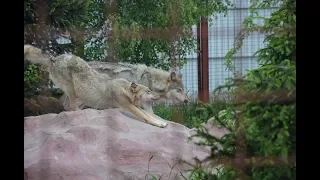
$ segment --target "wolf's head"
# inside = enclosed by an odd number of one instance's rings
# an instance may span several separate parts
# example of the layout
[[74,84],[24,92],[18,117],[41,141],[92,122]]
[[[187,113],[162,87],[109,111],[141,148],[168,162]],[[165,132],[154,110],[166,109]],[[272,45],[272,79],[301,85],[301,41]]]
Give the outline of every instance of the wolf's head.
[[171,72],[169,78],[168,77],[168,82],[165,92],[166,90],[167,98],[168,98],[174,102],[181,102],[188,103],[189,101],[189,100],[186,95],[184,91],[184,86],[182,80],[182,74],[176,75],[176,73],[175,72]]
[[160,94],[150,90],[147,86],[141,85],[142,84],[131,83],[131,89],[134,94],[135,94],[135,98],[134,103],[137,107],[138,106],[140,105],[140,102],[148,102],[150,103],[156,100],[160,99]]
[[165,93],[166,99],[169,100],[170,100],[175,103],[179,103],[183,102],[184,103],[188,103],[189,101],[189,100],[185,93],[184,94],[184,89],[180,88],[173,88],[175,89],[170,89],[166,92]]

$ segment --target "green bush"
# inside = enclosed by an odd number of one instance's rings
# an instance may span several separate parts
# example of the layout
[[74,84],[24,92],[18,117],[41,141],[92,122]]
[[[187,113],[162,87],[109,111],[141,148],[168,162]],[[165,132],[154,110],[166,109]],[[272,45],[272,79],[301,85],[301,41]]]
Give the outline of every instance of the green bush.
[[24,65],[24,96],[28,98],[32,97],[33,96],[38,95],[47,87],[49,87],[50,83],[48,75],[44,68],[36,65],[25,62]]
[[195,115],[197,106],[197,104],[193,103],[191,103],[187,105],[183,104],[179,105],[174,105],[158,104],[153,107],[154,111],[154,113],[164,119],[172,121],[183,124],[190,128],[191,126],[192,128],[192,123],[191,118]]
[[182,104],[171,105],[161,104],[157,104],[153,107],[154,113],[164,119],[176,122],[184,125],[188,127],[189,128],[199,127],[201,123],[205,122],[210,118],[217,114],[228,107],[228,103],[224,99],[220,99],[212,102],[214,103],[208,104],[199,103],[201,104],[194,103]]
[[[259,26],[253,23],[255,18],[260,18],[255,12],[257,8],[267,7],[279,3],[279,1],[252,1],[252,5],[250,9],[252,13],[246,20],[244,24],[244,32],[246,33],[241,32],[235,42],[235,48],[230,51],[226,57],[229,69],[232,69],[232,64],[233,56],[241,46],[244,37],[254,31],[259,30],[267,33],[265,40],[267,46],[257,51],[256,54],[261,67],[248,72],[245,77],[231,80],[225,87],[234,87],[231,92],[235,94],[235,99],[227,110],[228,117],[225,116],[215,122],[230,130],[230,133],[220,138],[212,137],[201,125],[197,130],[196,136],[206,139],[199,145],[207,145],[212,147],[211,156],[212,163],[216,160],[225,167],[219,169],[219,173],[212,174],[211,172],[203,169],[195,168],[189,179],[196,179],[200,176],[207,180],[210,175],[212,179],[262,179],[266,180],[289,179],[296,179],[296,163],[295,159],[296,153],[296,101],[295,97],[296,91],[296,47],[295,38],[296,16],[296,1],[281,1],[280,8],[274,11],[269,18],[264,18],[264,26]],[[210,113],[210,104],[203,110]],[[218,143],[222,145],[222,149],[218,149],[216,145]],[[230,118],[234,120],[234,123],[227,123]],[[229,113],[237,110],[241,113]]]

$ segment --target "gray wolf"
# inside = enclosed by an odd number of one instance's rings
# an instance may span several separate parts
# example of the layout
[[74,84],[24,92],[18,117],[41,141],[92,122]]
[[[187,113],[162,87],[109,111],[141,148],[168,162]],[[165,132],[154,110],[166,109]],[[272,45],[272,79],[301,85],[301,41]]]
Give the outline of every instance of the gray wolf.
[[49,77],[53,83],[59,86],[65,93],[69,101],[72,110],[79,110],[76,99],[78,98],[84,106],[104,108],[119,107],[132,113],[138,117],[141,118],[151,124],[159,127],[163,127],[167,126],[167,123],[159,120],[138,108],[142,103],[159,99],[160,95],[157,93],[152,91],[146,86],[136,83],[131,82],[123,78],[112,79],[107,75],[98,73],[93,69],[82,59],[76,55],[63,54],[56,57],[50,57],[44,54],[40,49],[30,45],[24,45],[24,58],[32,63],[44,65],[48,67]]
[[[178,75],[174,72],[170,72],[160,69],[152,67],[147,66],[142,64],[116,63],[109,62],[89,61],[88,65],[98,72],[102,74],[106,74],[112,78],[123,78],[133,82],[138,83],[144,85],[148,87],[153,91],[157,92],[161,94],[161,98],[155,101],[162,102],[166,102],[177,103],[181,102],[188,103],[189,101],[184,91],[184,87],[181,74]],[[142,108],[148,112],[154,114],[152,108],[151,103],[142,103]]]

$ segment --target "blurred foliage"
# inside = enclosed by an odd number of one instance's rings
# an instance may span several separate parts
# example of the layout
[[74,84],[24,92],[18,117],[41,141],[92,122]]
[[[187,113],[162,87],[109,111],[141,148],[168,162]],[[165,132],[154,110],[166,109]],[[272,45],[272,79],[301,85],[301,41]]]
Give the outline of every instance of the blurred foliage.
[[200,104],[189,102],[191,103],[185,104],[177,104],[173,105],[159,104],[154,105],[153,109],[155,114],[159,116],[164,119],[182,124],[189,128],[199,127],[204,122],[215,114],[223,110],[227,107],[227,103],[220,101],[214,101],[214,103],[212,104]]
[[86,35],[85,43],[89,45],[85,47],[85,50],[84,59],[88,61],[95,60],[101,60],[106,57],[105,56],[107,47],[107,43],[106,39],[108,35],[110,24],[107,20],[107,3],[110,1],[102,0],[91,0],[88,6],[88,11],[87,18],[86,27],[85,31]]
[[215,16],[219,13],[227,14],[227,8],[232,6],[229,0],[220,0],[198,1],[194,0],[180,1],[182,0],[174,1],[163,0],[157,1],[152,0],[144,1],[131,1],[123,0],[115,1],[93,0],[89,7],[95,10],[89,13],[91,21],[87,24],[99,33],[93,33],[92,37],[86,41],[92,44],[86,48],[86,58],[89,60],[115,61],[124,61],[132,63],[143,63],[147,65],[153,65],[168,70],[171,65],[181,67],[186,61],[185,55],[195,49],[196,45],[196,40],[192,34],[192,26],[198,24],[201,16]]
[[[90,0],[54,0],[46,1],[26,0],[24,3],[24,44],[31,44],[48,51],[54,55],[60,54],[64,52],[72,52],[77,55],[81,56],[81,53],[74,52],[77,48],[76,49],[76,45],[80,43],[79,41],[84,41],[77,36],[82,36],[81,30],[85,27],[85,23],[87,18],[87,10]],[[57,39],[61,37],[66,37],[71,39],[71,43],[67,44],[58,44]],[[68,37],[68,33],[70,33],[70,37]]]

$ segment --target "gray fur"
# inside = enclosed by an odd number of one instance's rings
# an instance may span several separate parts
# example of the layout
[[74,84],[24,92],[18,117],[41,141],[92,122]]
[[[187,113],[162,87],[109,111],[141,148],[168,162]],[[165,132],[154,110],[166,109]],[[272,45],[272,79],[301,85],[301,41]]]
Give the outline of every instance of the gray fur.
[[[98,72],[102,74],[106,74],[112,78],[124,78],[130,81],[138,83],[149,87],[153,91],[161,93],[161,97],[158,101],[175,103],[182,102],[186,103],[190,101],[188,99],[184,91],[184,86],[182,80],[182,75],[177,75],[164,70],[152,67],[149,67],[145,65],[141,64],[118,63],[106,62],[92,61],[88,62],[89,66]],[[147,112],[153,113],[151,104],[144,103],[142,106]]]
[[100,74],[90,67],[84,60],[77,56],[73,55],[63,54],[56,57],[50,58],[47,56],[39,49],[30,45],[24,45],[24,57],[32,63],[45,65],[48,66],[49,75],[50,79],[64,91],[69,100],[71,109],[74,110],[80,110],[76,101],[78,97],[83,105],[95,108],[106,108],[119,107],[125,110],[127,110],[151,124],[161,127],[167,126],[167,123],[154,118],[152,115],[145,113],[135,106],[139,106],[146,101],[152,101],[161,98],[159,94],[150,90],[148,87],[137,83],[133,83],[123,78],[118,78],[114,79],[105,74]]

